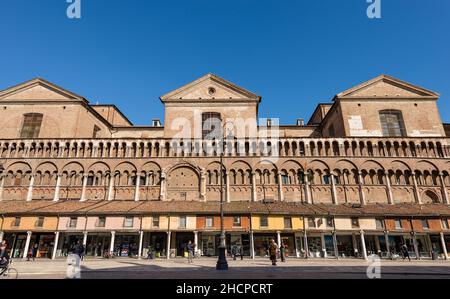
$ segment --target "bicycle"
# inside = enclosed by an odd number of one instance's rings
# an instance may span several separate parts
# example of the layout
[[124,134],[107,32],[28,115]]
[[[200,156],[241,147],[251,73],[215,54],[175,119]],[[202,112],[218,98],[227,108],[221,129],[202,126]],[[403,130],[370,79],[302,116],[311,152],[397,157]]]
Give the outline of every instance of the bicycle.
[[14,268],[12,266],[13,262],[11,259],[6,266],[5,268],[1,269],[0,270],[0,279],[17,279],[18,277],[18,271]]

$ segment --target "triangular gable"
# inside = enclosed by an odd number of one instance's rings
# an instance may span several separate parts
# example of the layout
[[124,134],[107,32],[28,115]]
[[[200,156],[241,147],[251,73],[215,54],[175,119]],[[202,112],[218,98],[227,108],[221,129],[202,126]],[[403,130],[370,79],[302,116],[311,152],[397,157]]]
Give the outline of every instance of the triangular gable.
[[161,97],[162,102],[163,101],[196,100],[209,100],[213,99],[222,100],[255,100],[259,102],[261,98],[255,94],[244,89],[220,77],[213,74],[207,74],[207,75],[169,93]]
[[80,96],[74,93],[64,89],[56,85],[45,80],[40,78],[37,78],[9,88],[8,88],[0,92],[0,101],[82,101],[87,103],[87,100]]
[[440,95],[434,92],[411,84],[387,75],[382,75],[343,92],[335,96],[338,98],[387,98],[438,98]]

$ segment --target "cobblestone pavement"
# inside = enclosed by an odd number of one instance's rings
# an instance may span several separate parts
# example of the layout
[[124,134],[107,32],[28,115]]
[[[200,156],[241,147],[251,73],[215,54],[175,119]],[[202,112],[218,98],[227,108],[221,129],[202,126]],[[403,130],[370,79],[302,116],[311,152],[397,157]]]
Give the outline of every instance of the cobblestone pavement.
[[[216,258],[210,258],[196,259],[193,264],[188,264],[187,260],[182,258],[170,260],[142,260],[132,259],[92,260],[86,259],[81,264],[81,279],[98,279],[102,278],[121,279],[125,278],[130,279],[301,279],[316,278],[320,279],[335,278],[343,279],[350,278],[363,279],[367,278],[366,272],[369,263],[362,260],[303,260],[291,259],[284,263],[280,263],[275,267],[270,265],[269,259],[246,259],[242,261],[229,260],[229,271],[215,271]],[[450,262],[444,261],[381,261],[381,277],[390,279],[405,278],[439,278],[450,279]],[[55,261],[39,260],[32,262],[18,260],[14,261],[14,267],[19,271],[19,278],[25,279],[65,279],[68,267],[65,259]]]

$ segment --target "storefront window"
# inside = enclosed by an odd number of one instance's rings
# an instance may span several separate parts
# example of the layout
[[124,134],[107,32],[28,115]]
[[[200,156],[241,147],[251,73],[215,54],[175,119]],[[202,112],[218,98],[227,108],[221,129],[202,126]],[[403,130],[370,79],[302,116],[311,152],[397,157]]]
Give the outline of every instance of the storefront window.
[[116,256],[123,257],[132,257],[137,255],[138,253],[138,248],[139,236],[137,235],[116,235],[114,250],[114,252]]
[[309,237],[308,235],[307,239],[308,243],[308,250],[310,257],[321,257],[322,247],[322,242],[321,237]]

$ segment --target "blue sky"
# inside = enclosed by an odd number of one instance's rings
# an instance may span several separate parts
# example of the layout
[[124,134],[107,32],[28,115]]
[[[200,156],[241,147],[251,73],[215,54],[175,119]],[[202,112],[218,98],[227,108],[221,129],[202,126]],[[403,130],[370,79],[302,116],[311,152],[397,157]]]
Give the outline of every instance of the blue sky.
[[38,76],[84,96],[93,103],[115,103],[136,125],[148,125],[153,117],[163,118],[163,107],[158,97],[209,72],[219,75],[263,97],[259,117],[279,117],[282,124],[293,124],[296,118],[309,118],[317,103],[330,101],[335,94],[384,73],[440,93],[439,106],[443,122],[450,122],[450,0],[382,0],[382,19],[367,19],[366,10],[368,5],[365,0],[188,0],[151,1],[147,0],[82,0],[82,18],[76,21],[66,17],[67,0],[0,0],[0,90]]

